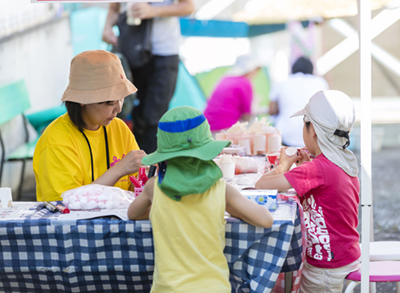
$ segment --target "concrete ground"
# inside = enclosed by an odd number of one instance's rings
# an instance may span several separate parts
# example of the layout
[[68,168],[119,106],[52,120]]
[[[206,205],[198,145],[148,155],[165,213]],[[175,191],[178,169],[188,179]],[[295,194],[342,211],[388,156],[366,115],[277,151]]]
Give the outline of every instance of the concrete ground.
[[[400,219],[399,215],[400,207],[400,182],[399,178],[400,156],[400,147],[396,148],[384,148],[379,151],[372,153],[372,176],[373,216],[374,229],[373,232],[374,241],[400,241]],[[381,293],[396,292],[396,283],[377,283],[376,292]],[[360,292],[360,284],[353,292]],[[355,153],[360,163],[360,155],[357,151]],[[361,211],[358,218],[361,224]],[[359,224],[358,232],[362,232]]]

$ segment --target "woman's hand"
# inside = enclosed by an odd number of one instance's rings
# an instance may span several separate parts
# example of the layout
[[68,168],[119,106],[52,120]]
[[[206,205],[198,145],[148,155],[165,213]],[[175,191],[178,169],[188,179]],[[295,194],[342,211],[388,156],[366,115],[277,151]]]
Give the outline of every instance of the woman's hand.
[[142,150],[135,150],[131,151],[120,160],[114,167],[119,168],[121,176],[121,177],[127,175],[132,174],[138,172],[139,168],[142,166],[141,163],[142,158],[147,154]]
[[102,40],[108,44],[110,44],[114,46],[117,46],[118,40],[112,29],[113,28],[104,28],[103,34],[102,36]]
[[150,4],[146,3],[135,3],[131,5],[130,4],[131,13],[135,18],[146,19],[150,19],[155,17],[156,16],[153,8]]

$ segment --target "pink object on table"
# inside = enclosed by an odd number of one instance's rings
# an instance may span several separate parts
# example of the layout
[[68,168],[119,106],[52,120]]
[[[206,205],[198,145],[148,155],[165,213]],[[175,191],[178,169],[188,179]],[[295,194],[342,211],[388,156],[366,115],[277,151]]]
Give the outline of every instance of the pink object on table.
[[142,185],[145,185],[148,179],[148,178],[145,172],[145,168],[142,167],[140,168],[139,169],[138,177],[139,181],[142,181]]
[[142,185],[140,181],[134,176],[130,176],[129,178],[131,182],[134,186],[138,188],[142,187]]
[[141,187],[135,187],[134,189],[135,197],[137,197],[143,190],[143,188]]

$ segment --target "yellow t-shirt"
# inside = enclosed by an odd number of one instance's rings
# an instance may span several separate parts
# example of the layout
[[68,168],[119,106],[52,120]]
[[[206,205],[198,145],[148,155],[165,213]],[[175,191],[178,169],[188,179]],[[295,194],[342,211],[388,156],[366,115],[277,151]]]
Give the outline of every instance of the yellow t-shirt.
[[226,184],[224,180],[220,180],[207,191],[202,194],[194,194],[182,197],[181,201],[177,202],[165,195],[158,186],[155,179],[153,200],[150,215],[152,226],[155,251],[155,268],[151,293],[165,293],[176,292],[189,293],[209,292],[228,293],[232,291],[229,281],[229,268],[223,252],[225,245],[225,221],[224,217],[225,205],[225,192]]
[[[68,112],[51,123],[46,129],[40,138],[36,146],[33,159],[33,166],[36,182],[36,193],[38,201],[47,201],[62,200],[60,196],[65,191],[85,185],[90,184],[92,180],[91,158],[88,144],[83,135],[69,118]],[[106,128],[109,148],[110,168],[130,151],[139,149],[135,138],[130,130],[122,120],[115,118]],[[103,126],[96,131],[84,130],[91,146],[93,158],[94,180],[101,176],[107,169],[106,148]],[[127,174],[114,185],[125,190],[129,190],[130,182]]]

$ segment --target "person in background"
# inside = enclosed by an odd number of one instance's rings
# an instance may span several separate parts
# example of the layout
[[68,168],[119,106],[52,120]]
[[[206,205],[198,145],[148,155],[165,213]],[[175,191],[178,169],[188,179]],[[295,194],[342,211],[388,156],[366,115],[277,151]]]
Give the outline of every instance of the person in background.
[[212,132],[214,132],[227,129],[237,122],[240,121],[248,121],[251,117],[251,109],[253,97],[253,89],[251,81],[258,73],[261,67],[259,62],[250,54],[246,55],[242,55],[238,57],[235,64],[232,69],[228,71],[225,77],[219,82],[208,101],[204,114],[208,121]]
[[33,166],[36,182],[36,195],[38,201],[52,201],[61,200],[61,194],[65,191],[92,183],[119,187],[125,190],[130,189],[130,182],[128,176],[136,173],[141,165],[141,160],[146,153],[140,149],[132,133],[125,123],[116,116],[121,110],[125,97],[135,92],[136,88],[126,77],[119,58],[115,55],[106,51],[97,50],[83,52],[77,55],[71,61],[69,84],[62,97],[67,109],[67,113],[61,116],[50,124],[41,136],[36,146],[33,158]]
[[[278,167],[263,175],[254,186],[259,189],[277,189],[281,191],[294,188],[302,203],[307,237],[306,260],[301,278],[300,292],[315,293],[341,293],[345,277],[351,272],[356,271],[359,267],[361,253],[359,243],[359,235],[356,229],[358,225],[358,212],[360,185],[357,177],[358,171],[357,161],[353,153],[346,148],[350,145],[349,136],[355,121],[355,110],[351,100],[347,95],[339,91],[329,90],[316,92],[311,98],[303,109],[293,114],[292,117],[303,116],[303,136],[306,148],[300,150],[299,154],[288,157],[285,152],[286,147],[282,148]],[[297,161],[297,168],[289,169]],[[309,156],[316,156],[312,161]]]
[[[140,104],[134,107],[132,112],[133,128],[133,132],[141,148],[147,153],[155,151],[157,144],[157,140],[156,135],[158,122],[161,117],[168,109],[170,101],[174,93],[176,84],[179,65],[180,25],[178,16],[182,16],[190,14],[194,11],[194,6],[192,0],[181,0],[177,1],[169,0],[164,0],[163,2],[145,3],[135,3],[130,6],[132,16],[136,18],[145,19],[153,19],[151,38],[153,56],[148,63],[139,68],[131,68],[134,83],[138,89],[137,96]],[[103,33],[103,42],[117,46],[118,40],[112,29],[117,23],[119,15],[128,9],[125,3],[110,3],[106,22]]]
[[159,176],[150,178],[146,184],[143,191],[131,204],[128,210],[128,217],[133,220],[143,216],[150,207],[150,220],[152,225],[155,251],[155,267],[151,292],[212,292],[227,293],[231,292],[228,264],[223,252],[225,245],[225,223],[224,214],[225,210],[233,216],[240,218],[255,226],[270,228],[274,222],[270,211],[244,197],[240,192],[223,180],[221,170],[213,161],[223,148],[230,145],[229,141],[213,141],[208,121],[198,109],[184,106],[171,109],[161,118],[158,128],[158,147],[157,151],[144,157],[141,162],[145,165],[159,163]]
[[299,57],[292,67],[292,73],[288,78],[288,79],[273,86],[269,94],[270,101],[269,108],[269,114],[273,116],[274,122],[274,126],[281,131],[282,137],[282,143],[287,146],[293,146],[300,147],[304,146],[302,135],[302,129],[303,123],[301,118],[297,117],[293,119],[289,117],[295,110],[303,107],[308,101],[310,96],[312,96],[315,92],[330,89],[324,78],[313,74],[313,64],[307,57]]

